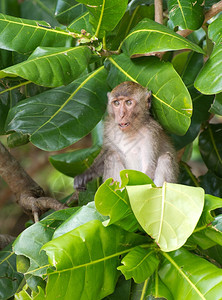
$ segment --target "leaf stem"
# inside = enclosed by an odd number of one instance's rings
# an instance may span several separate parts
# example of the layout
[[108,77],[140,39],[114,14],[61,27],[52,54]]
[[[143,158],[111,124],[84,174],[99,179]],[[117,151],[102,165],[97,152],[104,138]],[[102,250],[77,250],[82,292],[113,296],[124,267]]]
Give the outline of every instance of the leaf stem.
[[12,87],[8,88],[7,88],[4,90],[0,92],[0,95],[8,92],[15,89],[20,87],[23,86],[27,85],[28,84],[33,83],[30,81],[25,81],[27,82],[22,82],[22,83]]
[[155,0],[154,5],[155,3],[155,21],[158,23],[163,24],[163,5],[162,0]]

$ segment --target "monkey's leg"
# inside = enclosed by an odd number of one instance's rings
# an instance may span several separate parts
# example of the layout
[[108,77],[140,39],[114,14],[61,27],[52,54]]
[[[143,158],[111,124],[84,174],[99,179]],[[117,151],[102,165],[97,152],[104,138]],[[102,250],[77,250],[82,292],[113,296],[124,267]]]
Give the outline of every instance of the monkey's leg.
[[104,169],[104,162],[105,152],[102,150],[98,156],[96,158],[90,168],[85,171],[84,173],[77,175],[74,179],[74,189],[78,191],[85,190],[86,188],[86,184],[93,179],[99,177],[103,175]]
[[159,187],[163,185],[164,181],[174,183],[176,183],[177,179],[177,175],[178,171],[177,170],[178,168],[174,158],[173,157],[169,152],[166,152],[158,158],[157,166],[155,172],[154,181],[155,185]]
[[104,168],[103,181],[104,181],[109,178],[112,178],[120,182],[120,171],[124,170],[125,168],[123,161],[120,156],[117,153],[113,152],[109,152],[111,153],[107,153],[104,163]]

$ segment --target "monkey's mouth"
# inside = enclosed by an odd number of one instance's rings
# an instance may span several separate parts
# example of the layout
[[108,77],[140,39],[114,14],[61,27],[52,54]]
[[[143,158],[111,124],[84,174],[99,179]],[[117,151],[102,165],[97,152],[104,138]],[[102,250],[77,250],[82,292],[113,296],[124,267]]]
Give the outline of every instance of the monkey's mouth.
[[126,122],[128,123],[120,123],[118,124],[121,129],[123,129],[127,128],[130,124],[130,122]]

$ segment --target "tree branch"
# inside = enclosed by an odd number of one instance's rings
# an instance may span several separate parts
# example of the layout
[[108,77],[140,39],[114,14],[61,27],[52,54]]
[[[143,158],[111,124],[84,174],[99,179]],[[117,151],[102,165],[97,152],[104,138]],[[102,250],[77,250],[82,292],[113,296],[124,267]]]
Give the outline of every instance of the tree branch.
[[14,158],[4,146],[0,141],[0,175],[8,185],[14,194],[15,194],[17,203],[22,207],[27,214],[34,214],[36,222],[38,218],[38,215],[51,208],[52,209],[57,210],[66,208],[67,207],[54,199],[45,197],[43,189],[31,178],[21,166],[18,161]]
[[161,24],[163,24],[163,5],[162,0],[155,0],[154,5],[155,3],[155,21]]

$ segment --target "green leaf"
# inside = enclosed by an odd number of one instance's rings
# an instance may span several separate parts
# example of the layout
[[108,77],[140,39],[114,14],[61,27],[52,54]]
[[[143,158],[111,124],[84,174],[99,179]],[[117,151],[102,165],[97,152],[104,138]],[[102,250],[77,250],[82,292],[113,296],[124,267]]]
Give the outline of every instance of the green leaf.
[[72,39],[72,33],[59,29],[61,28],[52,29],[49,24],[43,21],[35,21],[18,18],[0,14],[0,48],[8,50],[15,51],[22,53],[27,53],[33,51],[36,47],[41,46],[50,46],[59,47],[68,46]]
[[50,0],[37,0],[39,1],[33,0],[25,0],[20,3],[21,11],[21,15],[19,16],[25,19],[39,20],[43,20],[47,22],[53,26],[58,26],[60,25],[55,18],[54,12],[55,10],[56,5],[56,1]]
[[[92,130],[101,119],[106,109],[107,93],[109,89],[106,82],[106,72],[102,66],[94,72],[83,77],[79,78],[67,86],[50,90],[37,96],[33,97],[21,102],[9,112],[7,123],[7,130],[12,130],[30,134],[30,141],[38,147],[47,151],[52,151],[61,149],[70,145],[82,138]],[[34,117],[35,122],[32,121]]]
[[200,134],[199,141],[199,147],[201,155],[205,163],[209,170],[210,170],[220,177],[222,177],[222,125],[220,124],[209,124],[205,130]]
[[82,13],[86,11],[86,9],[84,5],[77,2],[78,1],[70,0],[58,0],[57,3],[55,13],[56,19],[62,24],[63,24],[67,25],[68,24],[81,15]]
[[[66,300],[74,299],[101,299],[114,291],[115,285],[119,274],[116,269],[120,262],[119,256],[125,254],[135,247],[146,241],[146,238],[132,233],[128,233],[115,226],[104,227],[100,221],[91,221],[58,238],[53,240],[45,245],[42,249],[46,251],[50,264],[56,267],[56,270],[49,273],[46,289],[46,295],[48,300],[55,299],[55,297]],[[75,288],[73,288],[73,281],[75,284]]]
[[68,176],[74,177],[79,174],[83,173],[86,169],[90,167],[94,160],[100,152],[102,144],[103,127],[101,123],[101,122],[97,124],[97,126],[93,129],[92,134],[93,143],[92,147],[84,149],[81,149],[70,152],[59,154],[52,156],[49,159],[51,164],[59,171]]
[[71,208],[65,210],[56,212],[47,217],[24,230],[20,235],[15,241],[13,245],[13,248],[16,254],[16,255],[23,256],[31,262],[27,265],[23,259],[23,263],[18,264],[17,267],[19,272],[25,273],[26,279],[33,275],[37,276],[41,276],[46,273],[47,268],[49,267],[47,255],[42,251],[40,252],[41,247],[46,243],[51,240],[53,234],[56,228],[74,212],[78,209],[76,208]]
[[222,33],[221,35],[222,29],[222,15],[221,15],[209,25],[208,30],[208,34],[209,38],[217,44],[220,44],[222,40]]
[[197,30],[198,29],[202,26],[204,19],[204,1],[202,0],[192,1],[194,0],[169,0],[168,3],[169,14],[169,18],[174,27],[179,26],[183,29]]
[[121,276],[120,276],[117,282],[114,293],[110,295],[103,299],[106,300],[114,300],[118,299],[125,300],[129,300],[131,295],[131,280],[125,280],[123,275]]
[[163,298],[169,300],[174,300],[171,293],[164,283],[163,283],[158,274],[157,269],[154,274],[149,278],[148,283],[148,288],[145,295],[153,297],[153,298],[150,299]]
[[76,228],[92,220],[98,220],[102,222],[106,220],[107,218],[103,216],[96,210],[94,202],[90,202],[88,205],[81,207],[68,218],[56,229],[53,235],[53,239],[54,239],[66,233],[71,231]]
[[222,46],[220,45],[214,47],[213,51],[210,57],[207,61],[205,65],[200,72],[195,81],[194,85],[201,93],[208,94],[216,94],[222,91]]
[[130,33],[124,40],[122,44],[122,50],[130,56],[137,54],[142,54],[146,53],[168,51],[172,50],[189,49],[200,53],[204,53],[200,47],[181,36],[176,33],[165,26],[155,22],[150,19],[143,19]]
[[220,115],[221,117],[222,115],[222,93],[218,93],[220,94],[217,94],[211,107],[210,110],[211,113]]
[[68,84],[79,76],[86,68],[91,56],[91,52],[89,48],[85,46],[79,46],[81,47],[70,48],[66,48],[38,47],[28,59],[27,61],[23,62],[0,71],[0,78],[8,76],[19,76],[31,81],[39,85],[50,87],[55,87]]
[[126,189],[120,190],[119,184],[115,181],[112,185],[112,178],[108,179],[100,186],[95,195],[95,202],[97,210],[103,215],[111,217],[110,218],[108,225],[115,224],[128,231],[135,231],[138,227],[138,223],[130,207],[127,194]]
[[121,262],[123,265],[119,266],[117,269],[121,271],[124,275],[126,279],[128,279],[133,278],[136,283],[141,283],[143,282],[152,275],[157,268],[159,263],[159,259],[157,258],[155,250],[140,248],[142,247],[136,247],[135,249],[130,252],[125,256]]
[[27,135],[23,135],[22,133],[18,133],[17,132],[13,133],[7,137],[7,144],[9,148],[13,148],[23,145],[27,144],[29,141],[29,136]]
[[0,3],[0,12],[4,14],[8,14],[12,16],[19,16],[20,13],[19,4],[17,0],[1,0]]
[[72,22],[69,24],[68,29],[75,32],[80,33],[84,30],[88,33],[92,34],[93,30],[92,31],[92,26],[89,21],[89,12],[85,12],[82,14]]
[[92,24],[94,28],[96,37],[103,37],[105,33],[105,31],[112,31],[116,26],[121,19],[124,14],[127,7],[128,0],[120,0],[122,1],[116,0],[79,0],[77,1],[86,5],[90,13],[90,21]]
[[173,295],[174,299],[181,300],[179,299],[205,300],[220,299],[221,295],[222,283],[222,270],[218,268],[214,265],[207,261],[189,252],[184,249],[181,249],[174,252],[167,254],[166,252],[161,254],[166,258],[163,265],[159,272],[160,277],[164,283],[169,289]]
[[203,187],[206,193],[215,196],[220,197],[222,194],[222,178],[219,177],[215,175],[212,171],[208,170],[208,172],[204,175],[200,177],[199,176],[201,187]]
[[150,185],[136,186],[128,186],[126,187],[132,209],[138,221],[144,230],[152,237],[162,250],[167,252],[175,250],[181,247],[192,233],[200,217],[203,208],[204,200],[204,191],[202,188],[198,188],[169,183],[164,183],[163,188],[151,188]]
[[16,257],[14,251],[13,253],[11,249],[12,248],[8,247],[0,251],[0,298],[2,300],[10,299],[8,298],[12,297],[17,290],[23,278],[23,275],[17,272],[16,267]]
[[192,102],[188,91],[181,79],[170,63],[161,62],[158,58],[153,57],[134,59],[132,60],[124,54],[122,54],[116,57],[109,58],[109,62],[106,66],[110,69],[108,79],[109,84],[113,87],[124,81],[129,80],[137,82],[151,90],[154,97],[152,104],[153,109],[159,121],[164,128],[176,134],[181,135],[185,134],[190,124],[190,120],[192,113]]

